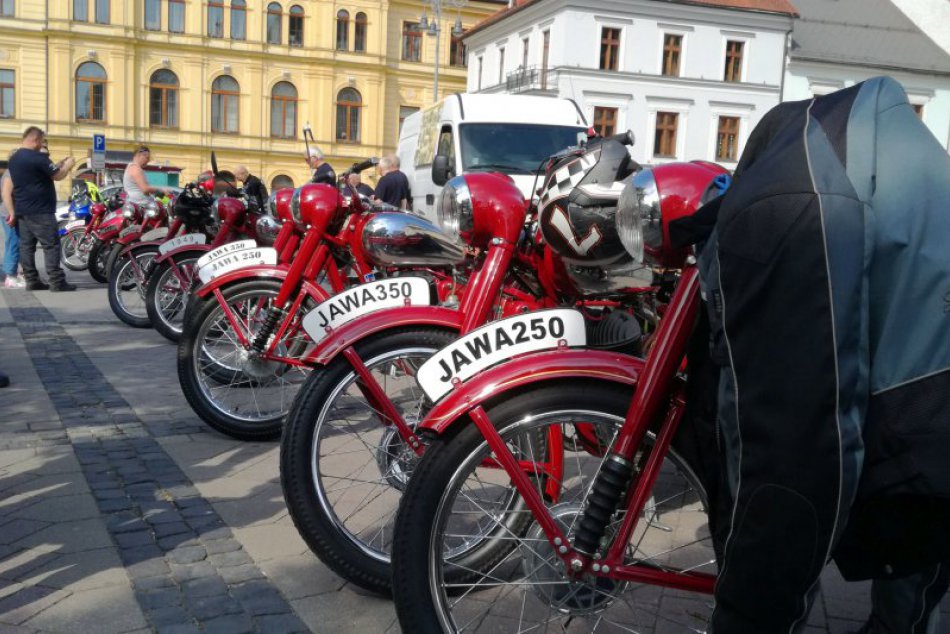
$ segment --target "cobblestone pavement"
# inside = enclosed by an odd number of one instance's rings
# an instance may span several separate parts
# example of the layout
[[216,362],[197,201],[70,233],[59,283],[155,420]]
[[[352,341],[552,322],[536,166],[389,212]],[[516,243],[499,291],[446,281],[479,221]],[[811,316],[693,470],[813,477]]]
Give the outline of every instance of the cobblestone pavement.
[[[11,376],[13,384],[0,392],[0,632],[297,632],[381,632],[398,631],[390,602],[361,592],[326,569],[308,550],[291,523],[280,492],[276,443],[241,443],[212,432],[189,410],[178,388],[174,347],[154,332],[125,327],[109,311],[104,289],[82,273],[69,273],[81,291],[70,294],[17,291],[0,292],[0,369]],[[867,612],[868,584],[846,584],[833,568],[827,570],[808,632],[846,633],[857,629]]]

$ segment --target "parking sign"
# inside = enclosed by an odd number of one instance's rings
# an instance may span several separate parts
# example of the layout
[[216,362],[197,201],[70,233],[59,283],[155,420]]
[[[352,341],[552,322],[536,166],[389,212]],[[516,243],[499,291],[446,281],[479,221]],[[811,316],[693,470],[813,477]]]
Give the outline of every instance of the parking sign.
[[101,134],[95,134],[93,137],[93,148],[91,166],[92,170],[101,170],[105,169],[106,143],[105,136]]

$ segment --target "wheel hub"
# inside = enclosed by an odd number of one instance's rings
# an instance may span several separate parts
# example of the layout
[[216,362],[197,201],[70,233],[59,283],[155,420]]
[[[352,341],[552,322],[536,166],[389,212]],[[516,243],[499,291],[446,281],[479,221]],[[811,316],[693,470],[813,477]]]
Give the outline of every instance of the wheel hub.
[[240,370],[250,379],[261,381],[273,378],[277,373],[279,365],[277,362],[266,360],[256,353],[245,349],[240,352],[238,356]]
[[[569,576],[559,555],[549,541],[540,525],[536,523],[530,529],[522,546],[523,570],[527,581],[532,584],[532,590],[544,603],[564,614],[581,615],[596,613],[608,607],[626,588],[626,582],[588,574]],[[568,538],[572,538],[573,528],[583,515],[583,506],[576,504],[559,504],[550,509],[551,515]]]
[[[394,488],[400,491],[405,491],[412,473],[419,458],[416,454],[405,442],[394,425],[388,425],[384,431],[375,451],[377,464],[381,476]],[[406,417],[405,422],[414,431],[418,423],[415,418]]]

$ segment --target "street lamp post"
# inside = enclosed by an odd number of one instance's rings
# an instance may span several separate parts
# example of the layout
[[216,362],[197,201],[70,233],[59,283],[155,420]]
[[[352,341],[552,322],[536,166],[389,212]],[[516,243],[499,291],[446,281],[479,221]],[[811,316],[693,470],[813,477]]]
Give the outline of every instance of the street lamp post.
[[450,6],[456,9],[457,19],[450,33],[456,37],[462,35],[463,29],[459,10],[466,4],[468,0],[424,0],[423,2],[431,11],[433,19],[429,20],[425,8],[418,24],[427,34],[435,37],[435,64],[433,86],[433,103],[438,102],[438,90],[440,63],[440,43],[442,12],[444,6]]

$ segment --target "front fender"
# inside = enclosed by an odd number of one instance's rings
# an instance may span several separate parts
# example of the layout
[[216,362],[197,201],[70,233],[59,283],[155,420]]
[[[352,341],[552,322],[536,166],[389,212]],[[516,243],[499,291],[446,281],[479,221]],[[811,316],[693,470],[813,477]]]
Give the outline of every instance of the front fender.
[[314,347],[306,359],[308,363],[325,365],[344,349],[370,336],[389,329],[407,325],[420,326],[435,326],[457,331],[461,330],[463,315],[457,310],[436,306],[406,306],[375,311],[362,316],[338,328]]
[[204,245],[186,245],[173,250],[161,255],[155,259],[155,264],[160,264],[165,261],[181,254],[186,253],[204,253],[211,250],[211,246],[206,244]]
[[563,380],[587,380],[608,381],[624,385],[635,386],[644,365],[643,359],[614,352],[588,349],[567,349],[528,354],[481,372],[451,392],[434,406],[420,424],[420,428],[431,430],[437,434],[442,434],[460,419],[466,412],[502,394],[533,383]]
[[247,281],[254,278],[259,278],[274,279],[282,281],[286,278],[290,267],[287,265],[278,264],[277,266],[252,266],[239,269],[232,271],[214,279],[210,282],[199,287],[195,292],[198,297],[203,298],[214,292],[217,289],[238,281]]
[[120,253],[120,258],[133,250],[137,250],[141,247],[152,247],[157,248],[162,244],[163,240],[158,240],[143,242],[135,242],[130,244],[119,240],[118,243],[124,245],[124,247]]

